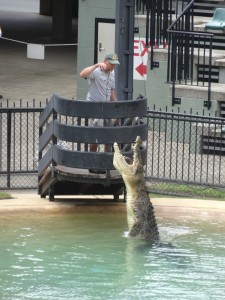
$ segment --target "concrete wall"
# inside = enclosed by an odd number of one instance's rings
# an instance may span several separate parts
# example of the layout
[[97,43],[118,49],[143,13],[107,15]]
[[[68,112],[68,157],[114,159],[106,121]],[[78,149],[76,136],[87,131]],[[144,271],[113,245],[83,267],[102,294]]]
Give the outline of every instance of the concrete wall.
[[171,93],[169,89],[170,85],[166,82],[167,80],[167,55],[164,53],[163,55],[155,53],[154,56],[154,61],[156,61],[160,64],[158,68],[150,69],[150,60],[148,60],[147,71],[147,81],[142,81],[134,80],[134,98],[137,94],[142,93],[146,95],[148,100],[148,105],[149,109],[153,109],[154,106],[157,109],[165,109],[166,106],[169,107],[171,106]]

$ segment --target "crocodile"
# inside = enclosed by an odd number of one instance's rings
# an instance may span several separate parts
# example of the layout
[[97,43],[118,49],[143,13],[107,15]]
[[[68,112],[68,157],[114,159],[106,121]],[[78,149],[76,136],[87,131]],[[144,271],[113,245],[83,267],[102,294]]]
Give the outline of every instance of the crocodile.
[[126,188],[126,197],[127,219],[129,231],[128,236],[133,237],[137,237],[143,240],[148,241],[155,242],[159,241],[159,233],[157,224],[154,212],[154,208],[150,200],[147,189],[146,182],[144,175],[144,167],[142,162],[140,146],[141,146],[142,142],[141,138],[138,136],[134,144],[133,149],[133,160],[129,158],[122,155],[119,148],[118,144],[115,142],[113,146],[114,150],[113,165],[122,177]]

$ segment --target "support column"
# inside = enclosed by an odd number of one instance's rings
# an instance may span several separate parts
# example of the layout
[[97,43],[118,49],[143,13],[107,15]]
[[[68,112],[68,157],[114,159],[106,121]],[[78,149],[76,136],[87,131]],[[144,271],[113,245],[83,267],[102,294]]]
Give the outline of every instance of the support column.
[[135,0],[116,0],[116,35],[115,48],[119,58],[120,64],[116,69],[116,89],[118,100],[133,100],[133,57],[134,25],[134,18],[135,4]]
[[72,38],[72,9],[73,1],[71,0],[53,0],[53,10],[52,29],[52,33],[53,39],[60,41],[70,41]]
[[45,15],[50,16],[52,15],[53,1],[54,0],[40,0],[40,7],[39,5],[40,9],[39,7],[40,13],[40,15]]

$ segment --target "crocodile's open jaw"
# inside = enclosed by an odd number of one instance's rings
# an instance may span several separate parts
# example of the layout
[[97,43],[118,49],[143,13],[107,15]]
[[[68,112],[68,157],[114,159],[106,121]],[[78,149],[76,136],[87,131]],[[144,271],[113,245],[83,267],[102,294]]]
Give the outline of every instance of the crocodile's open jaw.
[[114,143],[114,151],[115,151],[114,155],[113,164],[114,166],[121,175],[134,175],[134,159],[133,161],[128,157],[123,156],[120,152],[119,147],[117,143]]
[[140,160],[140,157],[138,157],[140,154],[140,146],[142,142],[140,137],[138,136],[133,147],[134,152],[133,156],[133,160],[128,157],[123,156],[120,152],[120,151],[119,147],[117,143],[114,143],[114,155],[113,164],[114,166],[121,175],[134,175],[139,172],[143,172],[143,168],[142,163]]

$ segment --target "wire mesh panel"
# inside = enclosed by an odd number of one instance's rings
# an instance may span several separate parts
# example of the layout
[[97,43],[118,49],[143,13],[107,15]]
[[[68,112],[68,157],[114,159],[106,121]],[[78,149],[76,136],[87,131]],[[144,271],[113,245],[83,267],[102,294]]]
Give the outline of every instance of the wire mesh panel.
[[149,111],[147,116],[148,120],[148,135],[147,166],[146,170],[147,178],[159,181],[206,185],[225,187],[225,120],[221,118],[204,117],[171,113]]
[[0,189],[17,188],[37,188],[37,166],[35,160],[36,145],[38,140],[38,132],[39,116],[42,109],[39,108],[35,109],[28,108],[12,109],[0,109],[0,141],[1,145],[0,150]]

